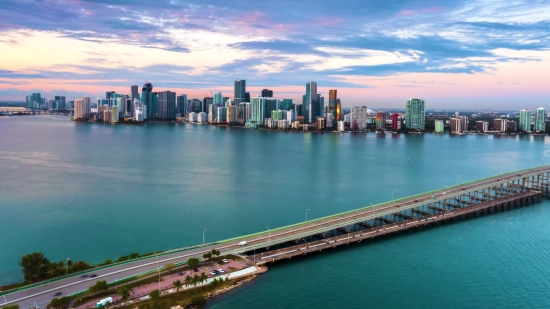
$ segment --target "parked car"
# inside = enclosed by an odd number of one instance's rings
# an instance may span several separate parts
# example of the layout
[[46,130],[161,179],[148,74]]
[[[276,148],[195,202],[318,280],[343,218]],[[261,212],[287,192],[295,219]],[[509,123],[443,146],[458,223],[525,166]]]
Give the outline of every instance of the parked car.
[[224,273],[223,269],[218,269],[218,272],[223,274]]
[[211,270],[213,271],[210,271],[211,276],[212,275],[216,275],[217,274],[215,270]]
[[179,272],[179,275],[183,276],[184,275],[183,272]]
[[223,263],[229,263],[229,260],[227,259],[222,259]]

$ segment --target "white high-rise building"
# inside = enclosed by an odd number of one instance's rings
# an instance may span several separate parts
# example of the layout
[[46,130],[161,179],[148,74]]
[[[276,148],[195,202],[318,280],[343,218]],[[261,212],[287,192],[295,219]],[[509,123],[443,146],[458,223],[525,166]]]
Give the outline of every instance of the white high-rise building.
[[197,122],[200,123],[207,123],[208,121],[208,114],[205,112],[201,112],[197,114]]
[[350,113],[350,128],[352,128],[352,130],[361,130],[361,131],[366,129],[367,111],[368,110],[366,106],[356,106],[351,108]]
[[192,112],[190,113],[189,114],[189,120],[190,124],[192,122],[197,122],[198,115],[196,114],[198,113]]

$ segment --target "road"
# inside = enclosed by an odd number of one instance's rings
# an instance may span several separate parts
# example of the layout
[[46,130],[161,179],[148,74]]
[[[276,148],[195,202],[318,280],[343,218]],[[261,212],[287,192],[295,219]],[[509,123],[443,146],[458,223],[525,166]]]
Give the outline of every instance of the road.
[[[416,207],[424,204],[433,197],[437,199],[444,197],[462,194],[482,188],[499,185],[504,182],[510,182],[516,179],[524,178],[545,172],[550,172],[550,167],[540,167],[507,174],[503,174],[478,181],[426,193],[327,217],[259,233],[205,245],[198,248],[187,249],[163,255],[158,257],[158,264],[161,268],[164,264],[183,262],[193,257],[200,258],[205,253],[215,249],[227,254],[231,253],[236,254],[285,242],[290,241],[317,234],[340,227]],[[5,304],[16,303],[23,309],[33,307],[37,304],[44,304],[49,302],[57,292],[62,292],[62,295],[68,295],[85,290],[99,280],[105,280],[110,283],[119,280],[157,269],[157,257],[152,257],[100,270],[93,270],[87,273],[98,275],[93,278],[83,278],[76,276],[45,284],[8,294],[4,294],[7,302],[1,303],[5,300],[0,297],[0,307]],[[245,246],[238,246],[239,241],[247,241]]]

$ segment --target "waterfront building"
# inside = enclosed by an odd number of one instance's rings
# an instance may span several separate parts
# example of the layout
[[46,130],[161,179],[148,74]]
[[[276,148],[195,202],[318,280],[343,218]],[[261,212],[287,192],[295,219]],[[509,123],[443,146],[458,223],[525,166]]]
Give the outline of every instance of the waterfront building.
[[264,125],[269,128],[277,128],[277,124],[278,124],[276,120],[272,120],[271,118],[265,118],[264,121]]
[[218,105],[212,104],[214,105],[209,106],[208,118],[208,122],[211,123],[216,123],[217,121],[217,117]]
[[271,113],[271,118],[275,120],[282,120],[286,118],[286,111],[281,110],[277,109],[279,110],[273,110]]
[[[385,129],[386,121],[386,113],[382,111],[380,111],[376,113],[375,121],[377,130],[383,130]],[[366,124],[366,120],[365,118],[365,122]]]
[[304,114],[306,123],[310,123],[314,122],[316,118],[319,114],[319,102],[317,102],[317,82],[311,81],[306,83],[306,93],[303,97],[303,105],[302,107],[306,109]]
[[76,99],[74,102],[74,114],[73,118],[76,119],[85,119],[88,109],[87,103],[85,100],[81,99]]
[[340,99],[337,99],[336,102],[336,121],[340,121],[341,119],[341,103]]
[[114,123],[115,123],[119,122],[120,118],[120,111],[119,106],[111,106],[111,121],[109,122]]
[[153,87],[151,83],[145,83],[143,87],[142,88],[141,98],[140,99],[142,104],[146,105],[148,107],[146,108],[147,114],[146,119],[148,119],[152,118],[157,115],[156,114],[158,110],[158,100],[157,93],[153,92],[152,93]]
[[273,91],[268,89],[263,89],[261,92],[261,97],[271,97],[269,98],[273,97]]
[[517,123],[514,121],[509,121],[506,123],[506,127],[507,131],[512,132],[516,132],[517,130]]
[[287,120],[278,120],[278,125],[277,125],[279,129],[289,129],[290,125],[289,126],[290,122]]
[[537,132],[545,132],[545,109],[541,107],[542,108],[538,108],[535,113],[535,129],[533,129]]
[[172,120],[176,118],[176,93],[170,91],[158,92],[158,113],[157,115],[159,119],[166,120]]
[[[334,90],[329,90],[329,96],[327,109],[325,113],[333,115],[332,116],[331,118],[332,124],[329,125],[336,127],[337,117],[336,102],[337,104],[337,90],[333,89]],[[329,127],[328,120],[327,121],[327,127]]]
[[226,120],[228,124],[232,125],[236,123],[237,123],[238,115],[237,110],[238,110],[237,106],[233,105],[232,105],[228,107],[227,108],[227,116]]
[[344,132],[345,130],[345,122],[343,121],[338,121],[337,124],[337,130],[340,132]]
[[244,124],[249,121],[250,117],[251,110],[250,107],[250,103],[248,102],[243,102],[239,104],[238,109],[238,121],[240,124]]
[[188,121],[191,123],[192,122],[197,122],[198,116],[198,114],[194,112],[190,112],[192,113],[189,113]]
[[355,106],[350,109],[350,128],[353,130],[357,130],[361,131],[365,129],[366,127],[366,121],[368,113],[368,110],[366,106]]
[[58,102],[58,109],[66,109],[66,97],[64,96],[54,96],[54,100]]
[[213,104],[216,105],[220,106],[224,106],[224,100],[223,96],[221,92],[215,92],[213,96]]
[[484,132],[488,131],[488,127],[489,123],[486,121],[476,121],[476,131],[479,132]]
[[317,119],[317,130],[321,130],[325,128],[325,119],[320,117],[318,118]]
[[131,88],[131,99],[133,103],[134,99],[138,99],[140,98],[139,93],[139,86],[137,85],[132,85]]
[[294,122],[296,119],[296,114],[295,110],[288,110],[286,114],[286,118],[284,118],[290,122]]
[[177,96],[176,109],[176,118],[178,113],[181,116],[179,117],[184,117],[187,113],[187,106],[188,102],[187,95],[185,94],[179,94],[181,95]]
[[141,122],[145,120],[147,115],[146,106],[145,104],[141,103],[142,102],[138,99],[135,99],[134,102],[134,110],[135,120]]
[[460,116],[457,118],[461,120],[461,122],[462,132],[467,131],[468,131],[469,118],[466,116]]
[[401,129],[401,126],[400,117],[398,113],[393,113],[391,116],[391,124],[392,130],[396,131],[397,130]]
[[246,80],[235,80],[234,83],[234,104],[237,105],[242,102],[248,102],[250,101],[246,99]]
[[521,109],[523,110],[520,110],[519,123],[519,130],[527,132],[529,132],[531,131],[531,127],[532,119],[530,110],[525,109]]
[[251,104],[251,115],[250,117],[251,121],[259,124],[264,126],[264,119],[271,117],[271,112],[276,109],[277,104],[277,100],[275,98],[253,97]]
[[325,127],[328,128],[332,128],[336,126],[333,126],[334,122],[332,116],[333,118],[333,114],[327,112],[326,114],[325,112]]
[[506,119],[495,119],[493,123],[493,130],[495,131],[502,132],[506,132],[507,130],[507,124],[508,120]]
[[440,120],[435,120],[435,132],[438,133],[444,133],[444,121]]
[[217,113],[216,117],[217,116],[216,122],[219,123],[226,123],[227,115],[227,107],[218,107]]
[[406,104],[405,123],[406,127],[410,129],[423,130],[425,129],[425,104],[424,100],[416,98],[410,98]]
[[213,97],[204,97],[201,107],[201,111],[206,113],[208,110],[209,106],[213,104]]
[[204,112],[201,112],[197,114],[197,122],[203,124],[204,124],[208,122],[208,114]]
[[463,120],[460,118],[451,118],[450,121],[450,127],[451,133],[462,133],[463,131]]

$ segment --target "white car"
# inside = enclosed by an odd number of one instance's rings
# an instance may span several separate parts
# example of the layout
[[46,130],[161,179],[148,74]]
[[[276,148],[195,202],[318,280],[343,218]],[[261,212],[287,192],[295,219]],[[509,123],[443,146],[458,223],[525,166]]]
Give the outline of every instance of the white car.
[[227,259],[222,259],[223,263],[229,263],[229,260]]
[[224,273],[223,269],[218,269],[219,274],[220,273]]
[[247,242],[246,241],[242,241],[238,243],[239,246],[243,246],[247,244]]

